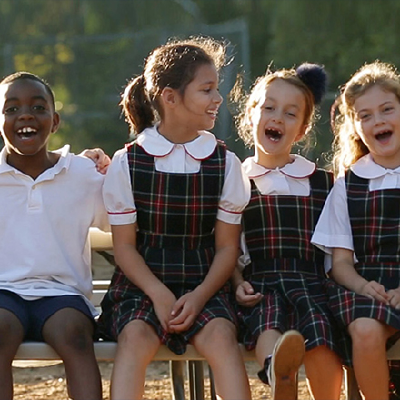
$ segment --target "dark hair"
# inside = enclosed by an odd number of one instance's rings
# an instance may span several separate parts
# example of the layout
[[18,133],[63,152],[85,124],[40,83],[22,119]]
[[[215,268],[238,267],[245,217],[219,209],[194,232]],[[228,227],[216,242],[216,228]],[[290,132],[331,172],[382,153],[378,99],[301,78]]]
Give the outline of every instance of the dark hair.
[[120,104],[123,110],[125,117],[133,133],[138,134],[146,128],[151,126],[164,115],[159,100],[160,95],[166,86],[177,90],[183,94],[188,84],[193,80],[198,69],[201,65],[212,64],[219,70],[225,63],[225,44],[208,37],[193,37],[186,40],[171,40],[152,51],[146,59],[143,74],[132,79],[125,88]]
[[9,75],[3,78],[3,79],[0,83],[0,85],[12,83],[12,82],[23,79],[36,81],[40,83],[44,86],[46,91],[47,91],[51,98],[53,107],[54,107],[55,101],[55,97],[53,92],[49,84],[43,79],[37,75],[27,72],[21,71]]
[[[246,145],[250,147],[254,145],[254,140],[251,125],[249,119],[249,115],[250,109],[258,105],[262,99],[268,86],[275,80],[281,80],[290,84],[296,87],[304,94],[305,101],[304,124],[308,125],[307,133],[311,130],[317,117],[316,112],[316,105],[320,103],[325,92],[326,86],[326,74],[322,65],[305,63],[300,65],[297,69],[281,69],[273,71],[268,67],[266,73],[258,78],[254,84],[249,95],[246,95],[243,89],[243,84],[239,78],[231,93],[231,100],[238,105],[239,112],[235,119],[239,137],[243,140]],[[307,140],[311,140],[308,135]]]

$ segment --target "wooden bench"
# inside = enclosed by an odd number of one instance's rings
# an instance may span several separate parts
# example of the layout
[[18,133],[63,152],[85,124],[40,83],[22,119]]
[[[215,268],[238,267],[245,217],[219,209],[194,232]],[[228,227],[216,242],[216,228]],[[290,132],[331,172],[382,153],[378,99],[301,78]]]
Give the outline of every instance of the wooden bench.
[[[174,400],[185,400],[185,393],[184,389],[185,377],[185,369],[186,367],[189,384],[189,392],[190,400],[204,400],[204,370],[205,360],[195,349],[192,345],[188,345],[185,354],[181,355],[176,355],[165,346],[161,346],[154,358],[154,361],[169,361],[170,365],[170,371],[172,395]],[[17,360],[60,360],[60,358],[53,348],[45,343],[39,342],[25,342],[20,345],[15,358]],[[112,244],[111,235],[97,230],[91,230],[91,244],[92,250],[100,252],[108,251],[112,250]],[[95,354],[98,361],[103,361],[112,362],[115,356],[117,344],[114,342],[100,341],[94,343]],[[345,388],[347,400],[361,400],[354,374],[351,369],[345,369]],[[93,295],[91,299],[95,306],[99,308],[101,300],[106,292],[110,280],[98,280],[94,282]],[[387,353],[388,359],[400,359],[400,340]],[[254,351],[246,351],[243,345],[240,345],[244,361],[255,361],[255,356]],[[211,400],[216,400],[211,370],[210,373],[211,385]]]

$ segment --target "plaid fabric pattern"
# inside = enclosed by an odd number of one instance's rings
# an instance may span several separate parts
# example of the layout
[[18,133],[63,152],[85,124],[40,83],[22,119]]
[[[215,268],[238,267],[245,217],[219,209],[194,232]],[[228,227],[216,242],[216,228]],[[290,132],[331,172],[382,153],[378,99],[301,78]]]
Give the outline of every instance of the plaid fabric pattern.
[[[131,172],[133,190],[137,212],[139,230],[137,238],[137,248],[151,270],[178,298],[199,285],[207,274],[215,254],[213,229],[215,224],[219,201],[224,181],[226,147],[219,142],[215,151],[208,159],[202,161],[201,169],[198,174],[175,174],[159,172],[155,170],[153,157],[145,153],[141,147],[135,144],[131,145],[128,158]],[[107,294],[102,303],[103,312],[98,323],[102,333],[107,339],[116,340],[126,324],[135,319],[143,320],[154,327],[161,341],[177,354],[184,354],[188,340],[211,320],[218,317],[226,318],[236,324],[236,318],[228,284],[209,300],[191,328],[182,334],[170,334],[163,330],[156,316],[152,302],[142,291],[128,280],[118,266],[115,271]]]
[[332,174],[318,169],[310,178],[311,196],[262,196],[253,183],[251,202],[244,214],[244,225],[246,240],[253,263],[245,269],[244,276],[252,285],[255,291],[265,294],[262,301],[253,308],[239,307],[239,316],[244,326],[243,341],[248,349],[254,348],[259,335],[266,330],[275,329],[284,332],[290,329],[296,329],[305,337],[307,351],[323,344],[335,352],[348,363],[349,338],[338,328],[333,316],[327,307],[328,297],[326,293],[328,282],[324,270],[324,254],[311,245],[310,241],[316,223],[333,182]]
[[[252,194],[250,202],[246,208],[243,217],[243,222],[246,241],[254,268],[265,272],[265,260],[278,259],[287,259],[300,260],[312,269],[315,264],[323,265],[324,259],[324,253],[312,245],[310,240],[327,195],[333,183],[332,174],[322,170],[317,170],[310,178],[311,191],[310,196],[293,196],[279,195],[263,196],[258,190],[253,180],[252,183]],[[278,272],[282,268],[287,269],[280,262],[276,265],[271,264],[271,268]]]
[[[349,171],[346,176],[346,186],[350,219],[354,238],[355,254],[359,261],[355,266],[358,273],[368,280],[375,280],[384,285],[388,290],[400,286],[400,256],[399,239],[400,229],[399,225],[400,217],[400,189],[381,190],[369,192],[368,187],[368,180],[357,177],[353,172]],[[333,283],[329,291],[330,295],[329,306],[342,324],[347,326],[356,319],[363,317],[375,319],[400,330],[400,311],[380,302],[347,290]],[[388,345],[395,343],[389,340]]]
[[138,225],[140,229],[138,243],[146,246],[163,248],[168,247],[193,249],[208,246],[214,246],[213,230],[215,225],[218,204],[224,182],[225,160],[226,147],[219,142],[214,153],[210,158],[202,161],[200,172],[196,174],[180,174],[159,172],[155,170],[154,158],[146,154],[140,146],[132,144],[128,156],[137,211]]

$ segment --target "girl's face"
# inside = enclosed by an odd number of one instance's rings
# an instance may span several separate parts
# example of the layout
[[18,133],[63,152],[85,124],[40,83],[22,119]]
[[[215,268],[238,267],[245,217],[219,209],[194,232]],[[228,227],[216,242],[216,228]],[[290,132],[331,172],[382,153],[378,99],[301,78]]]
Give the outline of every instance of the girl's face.
[[268,84],[264,95],[256,106],[248,111],[252,127],[255,146],[255,154],[256,162],[268,168],[282,167],[291,161],[290,152],[293,144],[304,136],[307,127],[304,123],[304,117],[306,104],[304,95],[301,90],[292,84],[288,83],[281,79],[276,79]]
[[400,102],[393,92],[385,90],[379,85],[374,85],[363,94],[356,99],[354,104],[355,116],[354,122],[356,131],[360,138],[368,148],[375,162],[383,167],[392,169],[400,166]]
[[48,139],[50,134],[56,131],[59,123],[59,115],[55,113],[52,98],[42,83],[31,79],[18,79],[10,83],[1,85],[0,88],[0,129],[10,157],[30,156],[46,152]]
[[196,132],[200,130],[208,130],[214,127],[219,108],[222,102],[222,97],[218,90],[218,74],[214,65],[210,64],[204,64],[199,67],[193,80],[187,85],[183,94],[178,100],[178,106],[177,113],[181,119],[180,124],[186,125],[188,129]]

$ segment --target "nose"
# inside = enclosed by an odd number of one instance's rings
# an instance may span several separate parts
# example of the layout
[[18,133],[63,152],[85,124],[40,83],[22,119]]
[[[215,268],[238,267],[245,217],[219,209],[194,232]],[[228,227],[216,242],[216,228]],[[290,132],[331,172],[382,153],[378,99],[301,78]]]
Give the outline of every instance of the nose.
[[20,109],[20,112],[18,116],[18,119],[22,120],[26,120],[33,119],[33,116],[29,108],[27,107],[25,107]]
[[279,110],[275,110],[272,116],[272,121],[278,123],[282,122],[282,112]]
[[374,115],[374,121],[375,125],[379,125],[383,123],[384,123],[384,119],[380,112],[376,112]]
[[223,98],[218,90],[217,92],[216,90],[216,93],[214,101],[215,103],[220,104],[223,102]]

